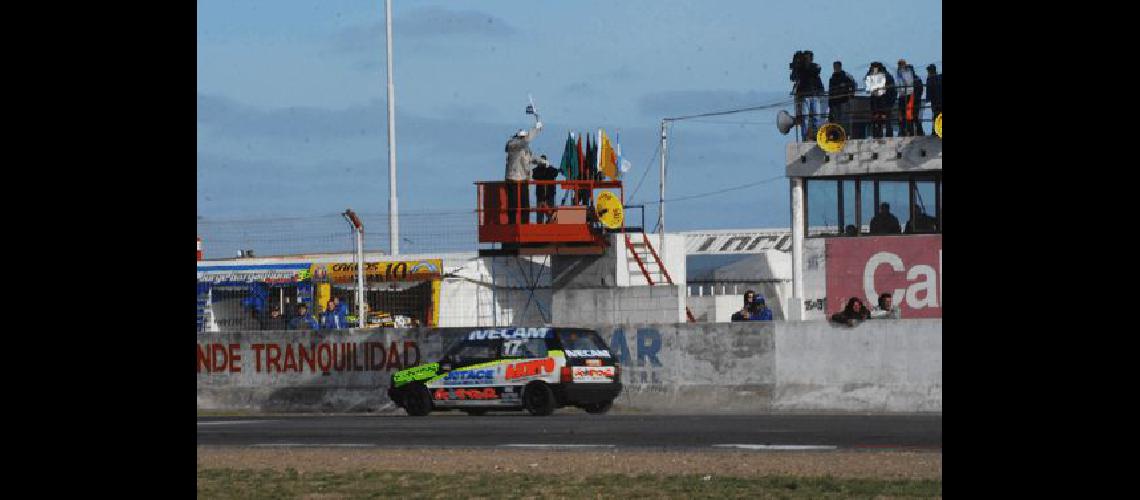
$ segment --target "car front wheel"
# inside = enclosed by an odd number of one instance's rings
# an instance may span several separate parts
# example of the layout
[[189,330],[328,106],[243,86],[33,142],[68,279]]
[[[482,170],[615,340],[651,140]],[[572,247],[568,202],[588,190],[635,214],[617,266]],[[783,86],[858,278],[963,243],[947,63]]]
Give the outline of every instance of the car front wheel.
[[430,392],[426,387],[421,384],[415,384],[406,391],[404,403],[405,403],[405,409],[410,416],[426,416],[431,412],[433,406]]

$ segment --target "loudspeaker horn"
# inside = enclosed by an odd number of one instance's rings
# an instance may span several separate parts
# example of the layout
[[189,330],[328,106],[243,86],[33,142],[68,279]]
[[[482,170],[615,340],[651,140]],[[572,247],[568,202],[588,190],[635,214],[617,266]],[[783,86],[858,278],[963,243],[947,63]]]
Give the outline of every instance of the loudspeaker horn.
[[795,126],[795,119],[786,111],[782,110],[778,112],[777,121],[777,128],[781,134],[785,135]]
[[826,123],[821,127],[817,133],[816,141],[819,147],[824,151],[830,153],[836,153],[842,150],[848,137],[841,125],[834,123]]
[[624,217],[622,204],[618,197],[611,192],[607,191],[600,191],[597,195],[595,201],[595,212],[599,221],[606,227],[610,229],[620,229],[623,225]]
[[942,137],[942,113],[939,113],[935,120],[934,125],[934,129],[937,136],[941,139]]

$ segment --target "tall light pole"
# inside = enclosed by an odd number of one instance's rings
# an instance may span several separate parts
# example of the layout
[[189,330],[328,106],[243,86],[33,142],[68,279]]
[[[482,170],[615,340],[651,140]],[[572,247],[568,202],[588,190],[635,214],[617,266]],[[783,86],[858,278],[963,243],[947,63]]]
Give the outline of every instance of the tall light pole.
[[659,188],[660,186],[659,199],[659,203],[658,226],[661,237],[659,245],[661,249],[661,254],[665,255],[666,251],[665,236],[665,223],[664,219],[665,205],[665,190],[666,168],[667,146],[667,125],[670,120],[668,118],[661,121],[661,152],[660,175]]
[[394,255],[399,254],[399,242],[398,203],[396,181],[395,110],[392,53],[392,19],[391,0],[385,0],[386,16],[387,81],[387,99],[389,170],[389,218],[390,252]]

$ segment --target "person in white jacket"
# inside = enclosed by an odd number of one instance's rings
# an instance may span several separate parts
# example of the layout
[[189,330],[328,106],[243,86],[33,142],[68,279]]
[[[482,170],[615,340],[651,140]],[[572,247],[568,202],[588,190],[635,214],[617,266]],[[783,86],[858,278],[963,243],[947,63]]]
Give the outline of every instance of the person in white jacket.
[[870,101],[872,116],[872,136],[878,138],[883,136],[883,131],[886,120],[886,110],[888,107],[883,105],[883,101],[886,91],[886,78],[885,73],[882,69],[881,63],[876,62],[872,63],[868,73],[865,77],[865,86],[867,91],[871,97]]
[[526,181],[530,179],[530,168],[534,160],[529,144],[541,130],[543,126],[542,121],[537,121],[534,128],[529,130],[521,129],[512,136],[508,141],[505,148],[507,155],[505,177],[507,182],[508,222],[513,225],[516,221],[516,214],[521,215],[518,219],[521,224],[529,223],[529,205],[530,196]]

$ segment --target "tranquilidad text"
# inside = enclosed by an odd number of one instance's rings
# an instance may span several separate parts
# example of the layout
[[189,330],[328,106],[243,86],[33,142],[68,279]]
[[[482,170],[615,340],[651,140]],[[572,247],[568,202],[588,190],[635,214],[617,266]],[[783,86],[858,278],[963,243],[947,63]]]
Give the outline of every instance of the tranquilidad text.
[[419,364],[421,355],[416,341],[404,341],[400,343],[393,341],[389,345],[379,342],[343,343],[256,343],[243,345],[236,343],[197,343],[197,373],[239,373],[252,370],[257,373],[316,373],[327,375],[333,372],[356,371],[392,371]]

